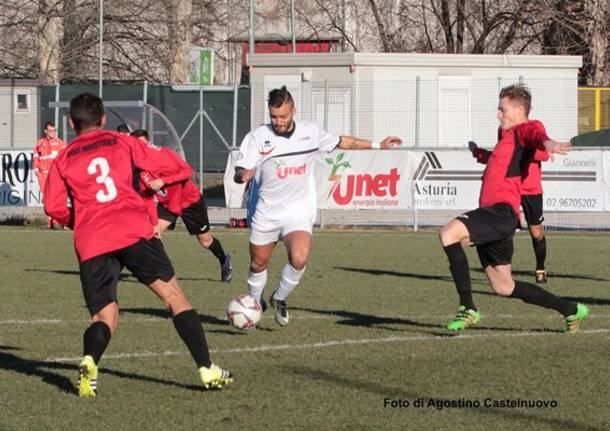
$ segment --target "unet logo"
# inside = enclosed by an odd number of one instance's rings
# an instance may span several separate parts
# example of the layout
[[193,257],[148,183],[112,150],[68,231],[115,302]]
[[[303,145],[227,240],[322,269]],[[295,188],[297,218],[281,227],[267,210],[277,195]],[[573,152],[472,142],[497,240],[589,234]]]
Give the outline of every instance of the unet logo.
[[292,176],[303,176],[306,174],[307,166],[305,162],[300,166],[287,166],[283,161],[275,164],[276,168],[276,176],[280,179],[285,179]]
[[[326,158],[325,162],[331,166],[331,173],[329,177],[329,181],[333,181],[330,194],[338,205],[347,205],[356,197],[393,197],[397,196],[397,185],[400,178],[397,168],[391,168],[389,173],[380,173],[375,175],[369,174],[350,174],[340,175],[339,171],[348,168],[352,168],[348,161],[342,161],[346,153],[339,153],[335,159],[330,158]],[[341,180],[345,177],[344,181]]]

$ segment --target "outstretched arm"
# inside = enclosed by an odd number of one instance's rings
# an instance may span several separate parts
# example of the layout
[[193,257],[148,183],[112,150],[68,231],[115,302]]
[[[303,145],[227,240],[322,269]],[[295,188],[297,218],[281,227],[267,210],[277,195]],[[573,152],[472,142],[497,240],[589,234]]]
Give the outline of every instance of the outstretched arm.
[[571,151],[572,147],[569,142],[559,142],[549,139],[548,139],[543,142],[544,147],[549,154],[559,154],[564,155]]
[[469,140],[468,147],[472,154],[477,160],[477,162],[481,163],[482,164],[487,164],[488,161],[491,155],[491,151],[480,148],[475,142]]
[[387,137],[379,143],[373,143],[368,140],[350,136],[344,135],[340,137],[340,141],[338,147],[345,150],[375,149],[385,149],[389,148],[393,146],[398,146],[402,144],[402,140],[397,137]]

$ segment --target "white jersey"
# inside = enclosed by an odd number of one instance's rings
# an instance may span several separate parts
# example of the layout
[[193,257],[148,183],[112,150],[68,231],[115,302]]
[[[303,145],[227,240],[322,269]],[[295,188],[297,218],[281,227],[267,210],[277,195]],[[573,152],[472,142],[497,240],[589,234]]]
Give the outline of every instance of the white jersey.
[[256,169],[256,178],[259,188],[259,197],[256,208],[255,216],[262,214],[278,219],[290,215],[302,213],[307,214],[315,213],[317,203],[313,170],[315,161],[322,152],[331,152],[339,143],[340,138],[324,131],[315,123],[304,121],[296,123],[291,136],[276,135],[270,124],[263,125],[250,132],[243,140],[237,158],[236,166],[248,169]]

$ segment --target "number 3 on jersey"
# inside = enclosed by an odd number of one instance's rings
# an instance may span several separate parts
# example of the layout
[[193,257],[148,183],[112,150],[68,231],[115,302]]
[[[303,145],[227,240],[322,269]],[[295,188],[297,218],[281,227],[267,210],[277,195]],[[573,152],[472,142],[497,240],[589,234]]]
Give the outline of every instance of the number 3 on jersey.
[[94,175],[98,173],[98,166],[99,168],[99,176],[96,177],[96,183],[104,185],[105,189],[97,190],[96,199],[101,203],[106,203],[116,198],[117,194],[117,190],[113,180],[109,177],[110,169],[108,162],[104,157],[97,157],[91,161],[88,167],[88,172],[90,175]]

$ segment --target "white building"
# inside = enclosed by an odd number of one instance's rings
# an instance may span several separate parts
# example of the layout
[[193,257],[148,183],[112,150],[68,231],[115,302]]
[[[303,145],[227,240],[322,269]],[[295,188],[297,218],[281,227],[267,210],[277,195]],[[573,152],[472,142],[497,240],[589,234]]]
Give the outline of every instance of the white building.
[[39,84],[36,80],[18,79],[0,79],[0,150],[13,149],[33,149],[37,138],[41,134],[39,122]]
[[388,135],[400,136],[408,146],[429,147],[464,147],[470,139],[486,147],[495,145],[498,122],[496,115],[499,90],[504,86],[521,81],[530,87],[533,99],[530,118],[542,120],[550,136],[559,140],[567,140],[577,134],[577,80],[582,61],[580,56],[416,54],[354,53],[330,53],[326,54],[256,54],[248,56],[248,63],[251,67],[251,122],[252,128],[267,121],[266,96],[271,89],[286,85],[293,95],[297,106],[297,117],[315,121],[332,133],[353,135],[378,140]]

